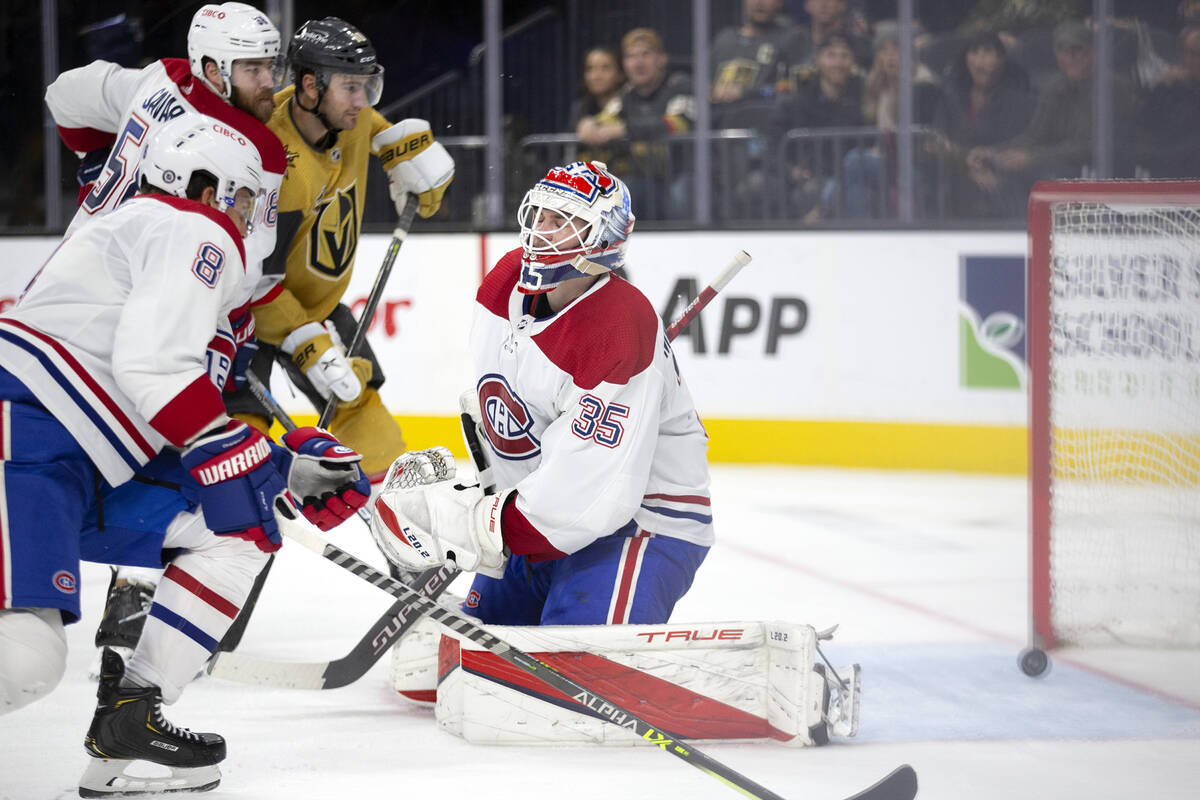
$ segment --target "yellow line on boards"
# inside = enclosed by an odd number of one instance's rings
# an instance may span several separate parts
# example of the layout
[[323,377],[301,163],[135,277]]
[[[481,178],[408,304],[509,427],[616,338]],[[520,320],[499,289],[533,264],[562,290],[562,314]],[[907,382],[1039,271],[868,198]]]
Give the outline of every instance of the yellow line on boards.
[[[1025,426],[952,425],[908,423],[740,419],[704,419],[710,437],[709,458],[712,463],[753,463],[890,469],[905,469],[1024,475],[1027,469],[1027,432]],[[467,458],[456,416],[402,416],[396,416],[410,449],[422,449],[438,445],[448,446],[457,458]],[[316,414],[297,414],[294,421],[300,426],[316,424]],[[277,437],[283,433],[277,424],[271,431]]]

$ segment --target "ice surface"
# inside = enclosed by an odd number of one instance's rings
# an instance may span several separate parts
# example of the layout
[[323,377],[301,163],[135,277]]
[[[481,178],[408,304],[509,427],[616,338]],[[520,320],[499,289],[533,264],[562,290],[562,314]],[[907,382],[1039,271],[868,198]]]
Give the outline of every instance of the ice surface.
[[[824,748],[792,749],[770,744],[702,745],[703,751],[791,800],[834,800],[852,795],[905,761],[917,768],[923,800],[1173,799],[1200,797],[1200,653],[1120,650],[1061,653],[1042,681],[1023,677],[1015,663],[1028,631],[1027,594],[1026,493],[1023,479],[940,474],[717,466],[713,470],[713,504],[719,540],[673,618],[680,622],[776,618],[841,628],[827,652],[835,665],[857,661],[864,666],[860,737]],[[230,745],[222,785],[205,797],[303,800],[323,798],[602,798],[718,800],[740,796],[722,783],[655,748],[489,748],[469,745],[435,728],[431,709],[413,705],[389,691],[385,658],[363,680],[338,691],[267,690],[206,678],[192,685],[166,715],[176,724],[222,733]],[[87,759],[81,744],[93,710],[95,686],[86,676],[107,579],[107,567],[86,564],[82,581],[84,621],[67,629],[71,650],[66,678],[52,696],[0,719],[0,799],[30,800],[73,797]],[[241,647],[258,655],[309,661],[343,655],[392,598],[294,544],[283,548]],[[381,565],[365,530],[356,523],[333,538],[340,546]]]

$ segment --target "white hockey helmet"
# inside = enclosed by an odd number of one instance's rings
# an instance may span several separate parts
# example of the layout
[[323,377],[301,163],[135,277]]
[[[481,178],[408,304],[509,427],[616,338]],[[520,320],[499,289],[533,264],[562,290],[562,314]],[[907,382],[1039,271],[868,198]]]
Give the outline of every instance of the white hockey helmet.
[[[527,192],[518,211],[518,221],[521,227],[522,267],[518,288],[522,293],[533,294],[546,292],[568,279],[585,275],[597,275],[623,267],[627,240],[635,224],[629,191],[623,182],[610,173],[602,161],[578,161],[552,169]],[[544,211],[556,212],[554,219],[561,215],[562,223],[551,229],[542,218]]]
[[248,207],[243,203],[238,209],[249,223],[263,195],[263,168],[257,147],[240,133],[214,118],[199,114],[184,114],[164,124],[144,145],[140,169],[142,177],[151,185],[171,195],[184,197],[194,172],[203,171],[217,180],[216,195],[224,210],[238,205],[236,195],[240,189],[248,190],[252,199]]
[[275,83],[279,84],[283,71],[283,64],[279,57],[281,37],[277,29],[264,12],[244,3],[227,2],[219,5],[211,4],[202,6],[193,17],[187,38],[188,56],[192,74],[204,81],[203,59],[207,57],[215,62],[224,82],[223,97],[229,99],[232,93],[231,75],[234,61],[240,59],[276,58]]

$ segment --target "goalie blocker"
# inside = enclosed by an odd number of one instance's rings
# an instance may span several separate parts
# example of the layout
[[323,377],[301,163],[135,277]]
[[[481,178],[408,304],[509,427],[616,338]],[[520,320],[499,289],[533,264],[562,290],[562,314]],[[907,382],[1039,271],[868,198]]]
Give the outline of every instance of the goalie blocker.
[[[856,663],[832,676],[819,655],[818,638],[828,638],[807,625],[778,622],[725,622],[652,625],[583,626],[488,626],[489,631],[627,708],[635,708],[646,721],[680,738],[692,740],[772,740],[793,746],[826,745],[830,736],[851,737],[857,733],[860,669]],[[412,700],[435,701],[436,720],[441,728],[476,744],[634,744],[648,741],[624,734],[598,714],[597,701],[586,693],[574,698],[557,692],[467,639],[459,640],[426,619],[392,649],[392,688]]]

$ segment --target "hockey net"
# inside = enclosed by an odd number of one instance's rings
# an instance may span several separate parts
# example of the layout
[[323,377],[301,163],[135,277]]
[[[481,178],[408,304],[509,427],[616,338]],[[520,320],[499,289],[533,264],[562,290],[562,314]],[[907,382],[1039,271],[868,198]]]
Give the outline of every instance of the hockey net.
[[1044,648],[1069,645],[1200,646],[1200,182],[1103,182],[1039,182],[1030,198],[1028,302],[1033,643]]

